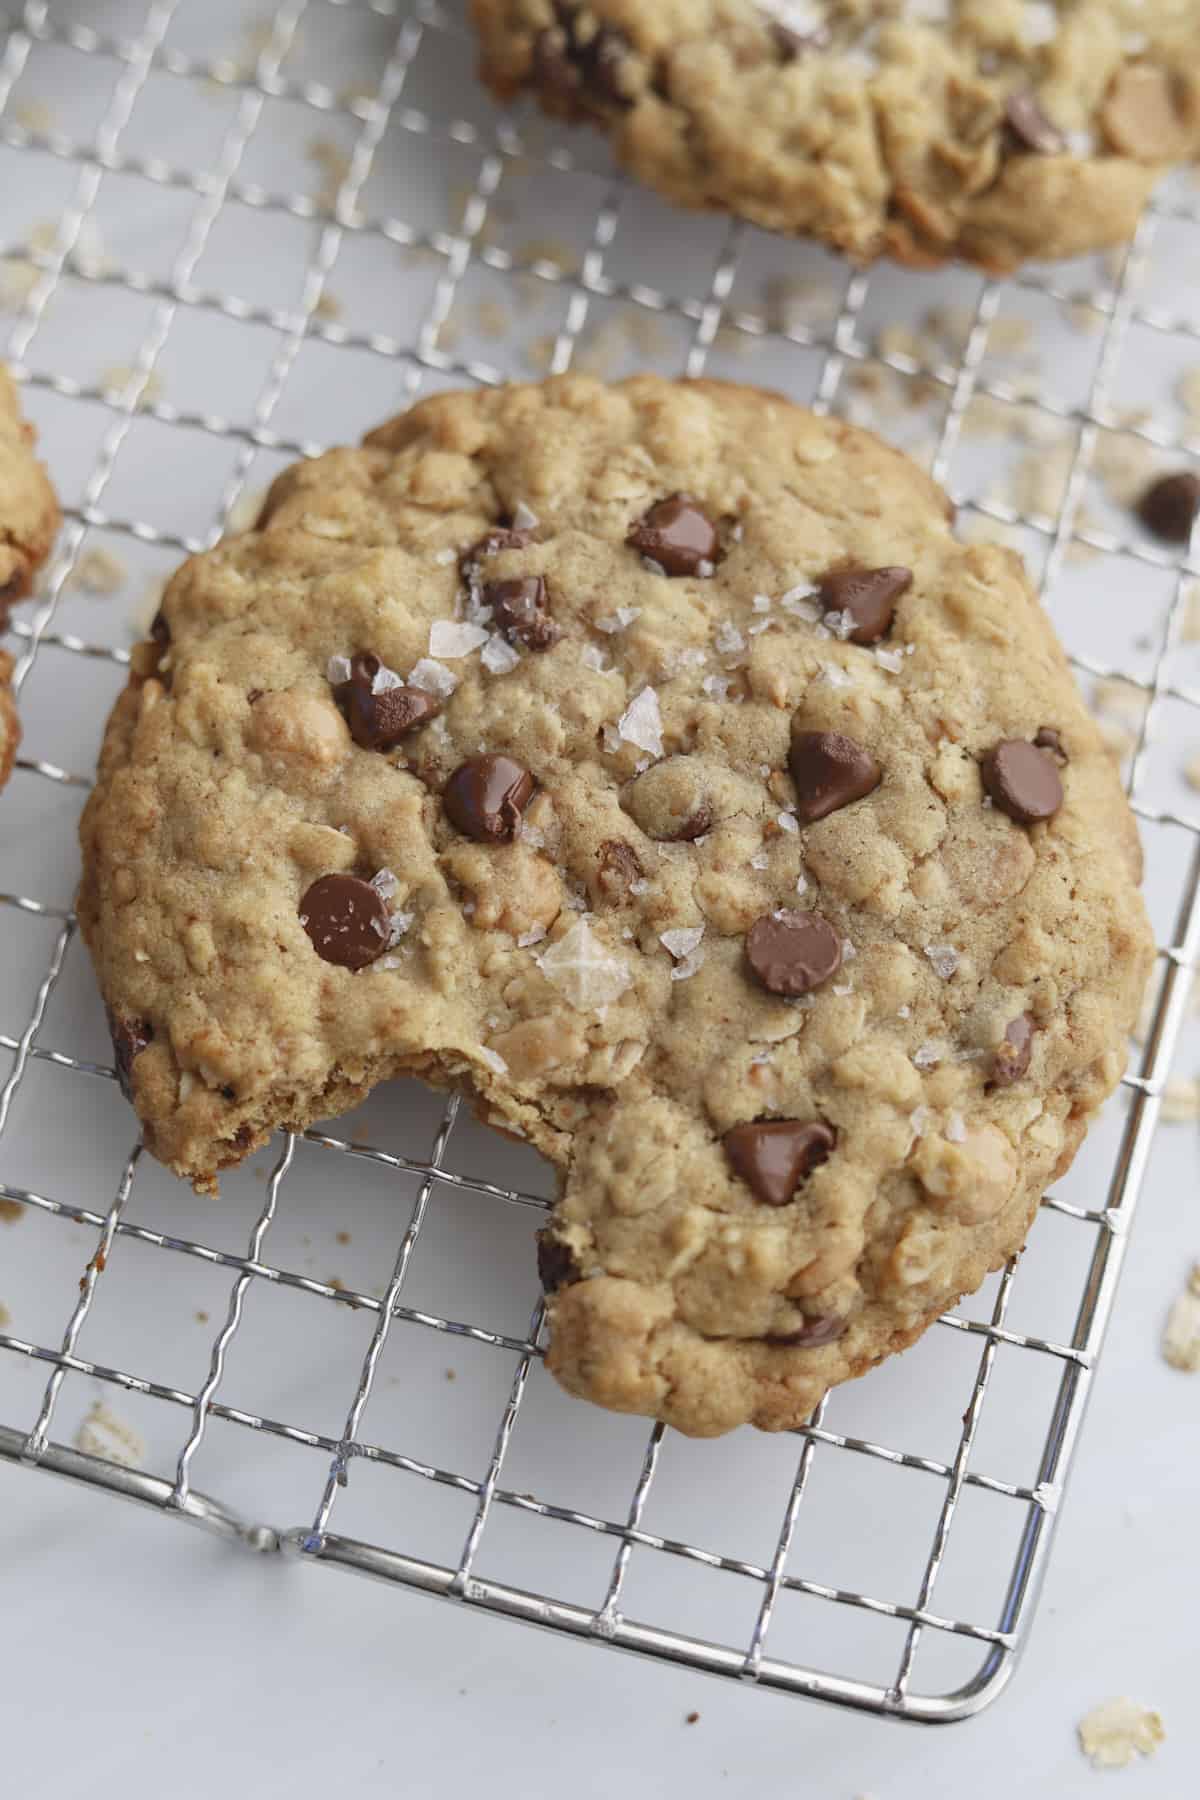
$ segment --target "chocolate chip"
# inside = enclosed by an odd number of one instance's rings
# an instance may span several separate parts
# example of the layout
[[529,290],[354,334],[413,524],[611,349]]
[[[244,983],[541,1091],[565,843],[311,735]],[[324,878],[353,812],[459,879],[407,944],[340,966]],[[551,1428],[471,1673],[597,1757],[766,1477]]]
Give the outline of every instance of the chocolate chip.
[[668,833],[663,833],[663,841],[681,842],[694,840],[706,834],[712,827],[713,817],[710,805],[702,801],[694,812],[675,827]]
[[806,1319],[805,1323],[794,1331],[767,1334],[765,1341],[775,1346],[816,1347],[835,1341],[845,1334],[848,1321],[836,1315],[825,1314]]
[[1069,760],[1058,729],[1044,726],[1039,728],[1033,740],[1035,746],[1050,753],[1064,766]]
[[826,919],[812,910],[763,915],[754,925],[746,937],[746,953],[753,972],[762,986],[773,993],[792,998],[808,993],[836,974],[841,965],[843,952],[842,940]]
[[1061,781],[1052,758],[1043,750],[1023,739],[1003,740],[985,755],[981,767],[983,783],[994,804],[1017,823],[1031,824],[1052,818],[1062,806],[1064,797]]
[[464,578],[469,579],[477,575],[480,562],[485,558],[506,551],[526,548],[532,540],[533,533],[529,530],[499,524],[460,554],[459,566]]
[[826,611],[847,612],[854,623],[849,635],[849,641],[862,645],[874,644],[884,637],[892,625],[897,600],[912,585],[912,570],[899,566],[887,566],[878,568],[849,568],[833,571],[824,578],[819,589],[821,601]]
[[1006,1028],[1003,1040],[995,1052],[988,1085],[994,1087],[1008,1087],[1021,1079],[1029,1070],[1036,1027],[1032,1016],[1026,1013],[1013,1020]]
[[882,770],[866,750],[849,737],[836,732],[801,732],[794,734],[789,755],[789,764],[797,792],[797,815],[804,823],[812,823],[868,795],[881,783]]
[[579,20],[579,7],[557,0],[555,11],[558,25],[539,32],[533,48],[535,80],[569,103],[583,99],[582,89],[592,97],[623,108],[633,103],[624,88],[624,72],[631,47],[629,39],[616,28],[605,26],[595,27],[593,19]]
[[630,528],[626,542],[657,564],[670,576],[703,574],[702,565],[715,565],[721,551],[716,528],[691,496],[678,493],[655,504]]
[[735,1126],[725,1133],[722,1141],[727,1159],[734,1172],[750,1187],[757,1197],[772,1206],[783,1206],[790,1202],[798,1185],[813,1169],[826,1160],[836,1144],[836,1131],[822,1121],[769,1120]]
[[361,652],[352,657],[350,679],[334,686],[334,696],[347,721],[353,740],[363,748],[384,751],[391,750],[405,736],[439,712],[439,703],[434,696],[419,688],[403,685],[374,689],[382,666],[380,659],[373,652]]
[[547,585],[542,576],[528,576],[490,582],[483,587],[483,602],[492,608],[495,625],[510,643],[519,643],[533,651],[544,651],[553,646],[561,635],[561,630],[550,615]]
[[1138,513],[1144,525],[1157,536],[1167,542],[1185,543],[1189,540],[1194,522],[1200,509],[1200,476],[1189,470],[1161,477],[1147,489],[1138,504]]
[[533,795],[535,785],[533,776],[519,763],[504,754],[485,754],[470,759],[459,766],[450,777],[443,792],[443,804],[450,822],[464,834],[482,842],[509,842],[515,837],[521,816]]
[[132,1066],[134,1060],[154,1038],[154,1027],[147,1021],[136,1019],[125,1020],[118,1017],[110,1010],[106,1009],[107,1022],[113,1047],[117,1080],[123,1095],[132,1105]]
[[633,847],[626,840],[614,840],[602,842],[597,853],[596,884],[604,898],[619,904],[627,898],[632,883],[643,878],[643,866]]
[[552,1294],[564,1286],[572,1285],[581,1279],[582,1271],[572,1250],[566,1243],[554,1236],[550,1230],[542,1230],[537,1233],[537,1268],[543,1291],[547,1294]]
[[355,971],[368,965],[386,950],[390,935],[390,915],[381,894],[368,882],[352,874],[334,873],[320,877],[306,890],[299,907],[300,919],[318,955],[327,962]]
[[151,639],[159,645],[164,648],[171,642],[170,626],[161,608],[155,615],[150,625],[149,632]]
[[567,103],[575,102],[581,83],[580,73],[571,58],[565,34],[557,28],[549,27],[540,31],[534,40],[532,54],[532,68],[534,83],[538,89]]
[[1023,89],[1010,94],[1006,102],[1004,117],[1012,145],[1015,149],[1032,151],[1042,154],[1059,154],[1065,147],[1065,137],[1045,113],[1036,96],[1031,90]]

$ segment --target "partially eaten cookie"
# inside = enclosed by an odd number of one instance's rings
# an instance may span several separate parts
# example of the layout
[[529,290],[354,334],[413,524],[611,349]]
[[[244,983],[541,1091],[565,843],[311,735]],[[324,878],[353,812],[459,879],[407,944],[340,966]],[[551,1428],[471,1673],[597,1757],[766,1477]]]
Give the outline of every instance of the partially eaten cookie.
[[756,389],[641,377],[615,387],[564,376],[537,386],[435,396],[350,449],[298,465],[275,482],[256,528],[188,561],[173,580],[110,721],[83,826],[79,914],[113,1024],[118,1066],[154,1154],[203,1191],[269,1135],[352,1107],[378,1081],[405,1074],[469,1092],[484,1117],[540,1149],[560,1170],[562,1194],[540,1245],[555,1374],[571,1392],[699,1434],[800,1423],[827,1389],[901,1347],[1020,1245],[1044,1188],[1068,1166],[1091,1116],[1118,1080],[1151,955],[1137,837],[1117,776],[1016,556],[954,540],[946,498],[912,463],[870,435]]

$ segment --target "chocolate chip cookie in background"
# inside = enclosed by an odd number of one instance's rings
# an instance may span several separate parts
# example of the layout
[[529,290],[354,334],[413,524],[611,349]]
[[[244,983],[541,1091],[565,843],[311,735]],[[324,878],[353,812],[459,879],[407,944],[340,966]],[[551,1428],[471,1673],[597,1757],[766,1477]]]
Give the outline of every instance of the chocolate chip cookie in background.
[[866,433],[758,390],[642,377],[611,388],[574,375],[531,387],[435,396],[366,440],[294,468],[276,482],[258,527],[183,565],[111,718],[84,823],[79,915],[112,1017],[118,1059],[153,1152],[204,1190],[279,1124],[302,1126],[354,1105],[376,1081],[408,1073],[473,1094],[482,1116],[544,1151],[563,1179],[538,1259],[549,1295],[550,1367],[571,1392],[701,1433],[796,1425],[828,1389],[898,1348],[1012,1252],[1121,1071],[1152,948],[1139,895],[1139,844],[1115,771],[1015,555],[955,541],[945,497],[911,462]]
[[[44,467],[34,456],[35,433],[22,417],[16,390],[6,369],[0,363],[0,632],[7,628],[10,606],[29,594],[35,574],[49,552],[59,523],[58,507]],[[20,728],[11,688],[13,658],[0,649],[0,788],[8,780],[20,739]]]
[[620,162],[643,181],[685,206],[726,210],[773,230],[817,237],[864,263],[884,255],[923,267],[958,257],[999,272],[1032,258],[1064,257],[1126,241],[1159,174],[1200,152],[1200,7],[1168,0],[743,0],[471,0],[482,44],[482,78],[505,100],[528,88],[551,115],[595,123],[609,134]]

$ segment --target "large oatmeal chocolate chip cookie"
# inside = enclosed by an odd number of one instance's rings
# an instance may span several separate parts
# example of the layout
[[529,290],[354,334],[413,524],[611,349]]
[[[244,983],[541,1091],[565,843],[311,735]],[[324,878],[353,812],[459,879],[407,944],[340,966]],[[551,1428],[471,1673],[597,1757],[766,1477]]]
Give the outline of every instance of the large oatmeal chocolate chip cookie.
[[483,47],[482,76],[503,98],[530,87],[551,114],[595,122],[609,133],[619,159],[638,177],[683,205],[729,210],[773,230],[817,236],[863,262],[885,253],[919,265],[960,257],[999,271],[1028,259],[1067,256],[1125,241],[1158,174],[1200,150],[1200,7],[1184,0],[793,0],[472,0]]
[[1069,1164],[1089,1119],[1118,1079],[1150,958],[1135,831],[1116,774],[1015,556],[954,540],[944,496],[913,464],[869,435],[758,390],[642,377],[615,387],[565,376],[538,386],[435,396],[350,449],[297,466],[276,482],[258,526],[183,566],[113,715],[83,827],[81,920],[113,1019],[118,1058],[153,1152],[204,1190],[279,1124],[299,1125],[355,1104],[374,1083],[402,1073],[468,1089],[485,1117],[532,1142],[561,1170],[562,1194],[541,1246],[554,1372],[570,1391],[701,1434],[802,1421],[825,1390],[903,1345],[1020,1244],[1043,1190]]
[[[44,469],[33,453],[34,431],[21,416],[16,390],[6,370],[0,364],[0,632],[7,626],[9,605],[27,596],[37,570],[49,552],[59,521],[58,507]],[[11,689],[12,657],[0,650],[0,788],[8,780],[20,738],[20,729]]]

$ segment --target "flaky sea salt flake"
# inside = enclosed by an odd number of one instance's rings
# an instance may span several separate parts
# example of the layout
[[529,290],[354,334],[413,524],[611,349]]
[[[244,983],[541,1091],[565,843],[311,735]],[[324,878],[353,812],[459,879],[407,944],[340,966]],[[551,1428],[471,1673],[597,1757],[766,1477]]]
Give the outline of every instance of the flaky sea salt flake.
[[385,900],[393,896],[397,891],[399,884],[396,874],[389,868],[385,867],[380,869],[370,879],[369,884]]
[[503,1075],[508,1073],[508,1065],[504,1058],[497,1052],[486,1046],[479,1046],[479,1056],[484,1063],[494,1074]]
[[875,658],[878,664],[888,672],[894,674],[899,674],[902,670],[904,659],[904,652],[899,649],[890,649],[881,647],[875,649]]
[[480,626],[450,620],[433,621],[430,630],[429,649],[431,656],[438,658],[460,659],[469,655],[484,644],[489,634]]
[[659,934],[660,941],[676,960],[682,960],[690,956],[700,943],[704,935],[704,926],[690,928],[675,928]]
[[731,621],[727,620],[722,622],[713,639],[717,650],[721,655],[733,655],[745,649],[745,639],[741,631]]
[[587,643],[582,650],[581,659],[584,665],[596,672],[605,673],[613,672],[612,666],[604,652],[596,645]]
[[327,679],[331,685],[339,685],[350,680],[351,676],[351,666],[349,658],[343,655],[333,655],[328,660],[326,672]]
[[499,675],[511,672],[520,662],[520,654],[498,633],[493,633],[481,649],[481,663],[490,673]]
[[654,757],[662,757],[663,751],[661,714],[657,692],[653,687],[647,686],[638,693],[618,721],[618,729],[621,739],[636,746]]
[[642,609],[635,606],[620,606],[612,613],[595,620],[596,629],[611,635],[626,628],[639,617]]
[[441,698],[448,698],[458,686],[459,677],[437,661],[427,657],[420,659],[410,672],[409,683]]
[[411,912],[398,911],[390,914],[388,944],[390,948],[395,946],[411,927],[415,917],[415,913]]
[[512,528],[519,531],[533,531],[541,524],[539,518],[524,501],[519,501],[512,515]]
[[950,1142],[961,1143],[966,1140],[966,1127],[961,1113],[956,1111],[949,1114],[944,1131],[945,1138]]
[[516,940],[519,948],[528,948],[544,939],[547,935],[547,928],[543,925],[536,925],[526,932],[519,935]]
[[777,823],[780,829],[786,833],[799,834],[799,826],[796,817],[789,812],[781,811],[777,816]]
[[434,553],[433,560],[437,566],[447,566],[454,563],[457,559],[457,554],[453,547],[443,547]]
[[628,965],[609,951],[585,918],[581,918],[536,961],[543,973],[574,1007],[580,1010],[596,1010],[618,999],[632,983],[633,977]]
[[730,677],[718,675],[710,675],[705,677],[701,684],[704,692],[712,699],[723,701],[728,697],[731,684]]
[[844,689],[853,686],[853,679],[849,673],[836,664],[826,664],[823,671],[825,679],[828,685],[836,689]]
[[950,944],[935,944],[926,946],[924,953],[930,962],[936,974],[943,980],[948,980],[954,976],[959,964],[959,952]]
[[924,1042],[914,1051],[911,1059],[916,1067],[924,1071],[936,1067],[941,1059],[938,1047],[933,1042]]

